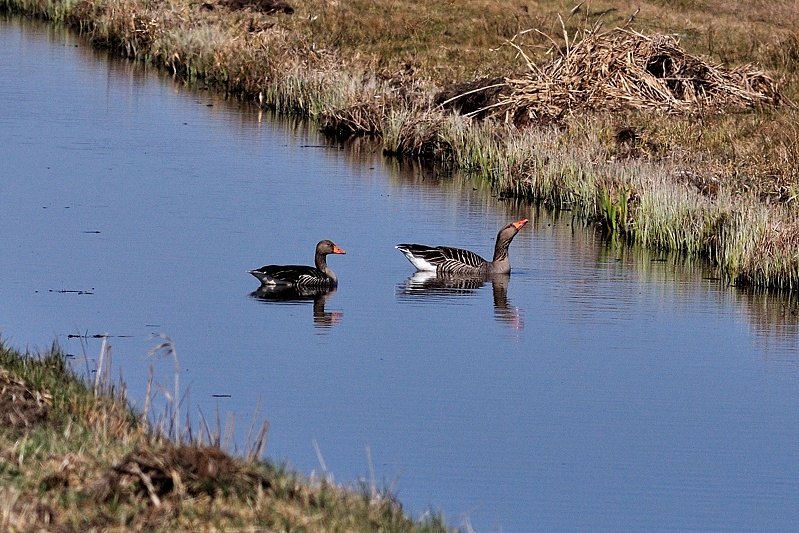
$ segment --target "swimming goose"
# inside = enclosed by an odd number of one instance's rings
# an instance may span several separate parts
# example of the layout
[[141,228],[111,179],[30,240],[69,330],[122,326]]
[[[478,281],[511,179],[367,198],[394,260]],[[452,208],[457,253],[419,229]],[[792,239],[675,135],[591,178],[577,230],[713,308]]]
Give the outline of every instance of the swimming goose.
[[433,247],[416,244],[400,244],[396,246],[419,271],[432,271],[465,275],[508,274],[511,270],[508,255],[508,249],[512,240],[518,232],[528,221],[527,218],[508,224],[498,232],[493,259],[489,262],[473,252],[467,250],[442,246]]
[[326,263],[326,255],[331,254],[343,254],[347,253],[329,240],[322,240],[317,245],[315,255],[315,267],[296,265],[267,265],[255,270],[248,271],[266,286],[306,287],[335,287],[338,281],[335,274]]

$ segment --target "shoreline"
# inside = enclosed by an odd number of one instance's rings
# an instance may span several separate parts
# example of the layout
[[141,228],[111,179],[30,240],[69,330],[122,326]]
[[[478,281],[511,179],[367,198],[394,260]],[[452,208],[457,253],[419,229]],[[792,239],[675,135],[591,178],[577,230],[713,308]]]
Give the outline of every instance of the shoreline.
[[[483,178],[497,194],[555,209],[571,209],[584,224],[594,224],[611,237],[651,249],[674,251],[707,258],[729,285],[795,290],[799,285],[799,178],[793,165],[799,162],[799,133],[791,125],[799,114],[794,106],[694,116],[664,116],[635,110],[575,113],[556,123],[521,128],[498,121],[472,119],[432,104],[443,82],[430,76],[424,57],[439,53],[424,47],[397,72],[396,58],[381,58],[375,44],[360,58],[351,55],[359,43],[337,3],[297,2],[291,14],[258,12],[253,5],[236,10],[222,3],[179,2],[166,5],[121,1],[3,0],[0,10],[46,19],[87,34],[93,46],[162,68],[189,83],[200,83],[279,113],[311,118],[323,131],[340,136],[367,135],[379,138],[385,153],[437,162]],[[770,145],[748,147],[752,155],[745,161],[731,161],[727,151],[737,149],[747,135],[743,125],[762,132],[756,141]],[[321,46],[316,43],[330,40],[325,23],[337,25],[340,43],[349,37],[350,46]],[[784,85],[789,104],[798,84],[795,74]],[[508,59],[497,58],[481,72],[509,66]],[[721,137],[711,146],[690,143],[701,137]],[[778,146],[770,146],[781,132],[785,136]],[[453,76],[468,69],[450,66]],[[619,138],[624,131],[632,131],[631,140]]]
[[243,448],[243,456],[234,456],[225,451],[227,428],[193,428],[176,425],[169,408],[154,421],[133,409],[126,398],[124,383],[111,383],[108,357],[97,371],[98,380],[78,376],[57,346],[44,353],[22,353],[0,342],[0,463],[0,527],[5,531],[198,531],[221,530],[262,531],[383,531],[440,533],[451,531],[440,514],[429,512],[418,519],[409,518],[391,490],[362,480],[352,485],[341,485],[323,476],[306,477],[290,470],[287,466],[262,457],[269,425],[264,423]]

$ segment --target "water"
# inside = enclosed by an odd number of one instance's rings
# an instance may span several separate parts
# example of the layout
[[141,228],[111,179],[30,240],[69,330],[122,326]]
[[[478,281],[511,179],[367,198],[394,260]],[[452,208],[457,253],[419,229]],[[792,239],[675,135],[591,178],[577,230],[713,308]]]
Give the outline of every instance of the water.
[[[797,369],[797,301],[724,287],[701,263],[605,246],[592,230],[573,225],[568,213],[552,218],[532,207],[501,202],[480,184],[385,158],[365,144],[342,149],[298,123],[275,120],[201,90],[186,90],[163,75],[99,55],[75,37],[35,23],[0,22],[0,333],[16,347],[46,348],[56,339],[68,353],[95,358],[101,343],[91,335],[107,334],[133,399],[142,402],[150,361],[145,355],[166,335],[175,343],[192,413],[234,412],[241,443],[259,404],[270,423],[268,455],[307,473],[325,471],[344,484],[373,476],[378,486],[392,486],[408,512],[417,517],[431,508],[443,511],[451,525],[486,531],[790,530],[799,521],[799,373]],[[393,246],[400,242],[455,245],[490,256],[497,229],[520,217],[531,220],[510,246],[514,272],[507,282],[445,286],[413,274],[413,268]],[[311,263],[315,243],[327,237],[348,252],[328,259],[342,284],[323,300],[270,301],[250,296],[259,283],[245,271],[269,263]],[[156,360],[156,379],[170,389],[172,361]]]

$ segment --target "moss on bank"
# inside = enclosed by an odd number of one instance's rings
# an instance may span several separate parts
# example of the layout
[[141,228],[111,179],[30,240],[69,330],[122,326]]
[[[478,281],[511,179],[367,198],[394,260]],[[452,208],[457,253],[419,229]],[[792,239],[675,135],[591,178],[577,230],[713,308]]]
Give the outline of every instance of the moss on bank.
[[340,532],[384,531],[401,532],[448,532],[439,516],[416,522],[405,516],[401,506],[391,495],[368,487],[345,488],[322,479],[307,479],[271,462],[230,457],[218,447],[197,443],[179,443],[147,427],[146,421],[128,407],[122,394],[105,383],[93,388],[77,377],[57,348],[42,355],[23,354],[0,344],[0,531],[207,531],[212,530]]
[[470,119],[437,106],[434,97],[446,83],[481,77],[505,77],[528,68],[508,41],[531,27],[543,31],[525,33],[524,51],[534,63],[542,61],[579,29],[601,22],[607,27],[626,24],[643,33],[676,34],[687,51],[733,66],[756,63],[778,81],[787,102],[799,95],[799,33],[793,23],[799,15],[796,2],[772,2],[766,7],[741,0],[728,2],[652,2],[635,8],[619,0],[566,6],[556,1],[475,0],[437,3],[403,0],[389,2],[308,0],[292,1],[293,14],[261,12],[253,6],[234,10],[232,2],[187,0],[0,0],[0,9],[61,21],[88,35],[93,44],[166,69],[187,80],[206,84],[278,111],[311,117],[325,130],[339,135],[364,134],[379,136],[387,153],[432,159],[485,178],[500,195],[517,197],[550,207],[574,209],[583,220],[640,245],[704,256],[732,283],[794,289],[799,285],[799,119],[799,113],[793,105],[734,113],[704,112],[668,115],[638,110],[571,114],[552,124],[530,124],[522,128],[500,122]]

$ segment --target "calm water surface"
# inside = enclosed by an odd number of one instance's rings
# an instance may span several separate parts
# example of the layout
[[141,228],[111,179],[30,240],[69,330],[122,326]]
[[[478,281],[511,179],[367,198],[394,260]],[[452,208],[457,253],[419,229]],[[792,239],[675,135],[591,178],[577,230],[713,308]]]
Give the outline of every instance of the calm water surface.
[[[592,231],[572,226],[568,214],[554,220],[530,207],[507,205],[464,177],[437,177],[431,170],[402,166],[365,148],[335,146],[302,125],[275,121],[206,93],[186,90],[163,76],[98,55],[74,37],[28,23],[2,21],[0,29],[0,333],[11,345],[36,349],[57,341],[71,354],[95,356],[101,343],[69,336],[107,334],[133,399],[142,400],[155,333],[174,340],[192,411],[235,413],[242,441],[260,398],[270,425],[268,454],[306,473],[326,471],[341,483],[373,476],[378,485],[392,486],[408,512],[418,517],[430,508],[443,510],[450,524],[482,531],[788,531],[799,523],[799,386],[796,300],[750,294],[723,286],[699,265],[629,250],[609,250]],[[419,277],[393,245],[400,242],[456,245],[490,256],[497,229],[518,218],[531,218],[510,247],[514,271],[507,284],[441,286]],[[311,263],[315,242],[328,237],[348,252],[329,259],[342,282],[325,301],[275,302],[249,296],[259,283],[245,271],[269,263]],[[171,362],[156,361],[156,379],[170,387]]]

